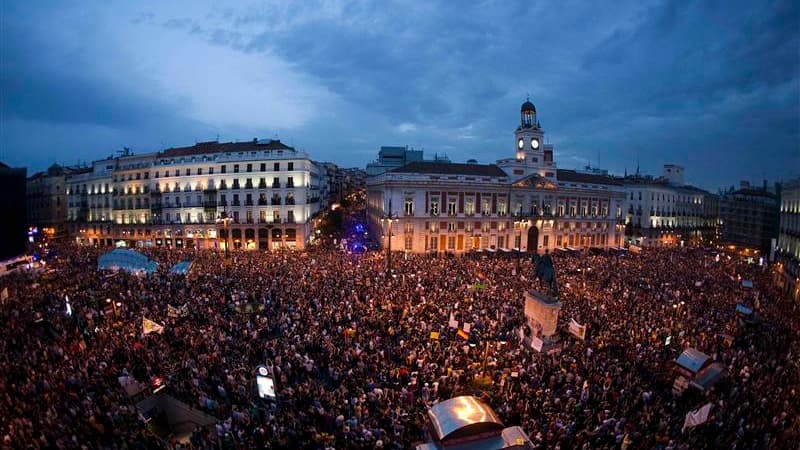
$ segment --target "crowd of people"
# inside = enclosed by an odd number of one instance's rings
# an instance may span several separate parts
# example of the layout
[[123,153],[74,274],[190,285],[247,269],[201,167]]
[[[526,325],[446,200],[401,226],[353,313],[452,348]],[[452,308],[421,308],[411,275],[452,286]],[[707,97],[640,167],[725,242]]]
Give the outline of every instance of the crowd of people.
[[[578,449],[744,449],[789,448],[800,440],[800,306],[772,290],[771,269],[703,249],[648,249],[639,254],[553,254],[561,308],[559,352],[543,355],[523,345],[518,331],[524,322],[523,293],[529,289],[549,289],[534,277],[532,261],[497,256],[459,257],[396,254],[388,277],[384,253],[351,254],[330,248],[298,252],[231,252],[229,259],[211,251],[140,249],[160,264],[156,274],[138,275],[95,270],[103,249],[67,246],[59,249],[44,273],[16,273],[0,280],[9,295],[0,309],[0,442],[2,448],[186,448],[407,449],[426,439],[427,407],[457,395],[480,395],[507,425],[520,425],[537,448]],[[164,380],[163,392],[217,419],[216,426],[196,429],[183,443],[156,433],[119,383],[120,376],[148,383],[156,376]],[[673,359],[686,347],[698,348],[726,366],[727,376],[704,394],[673,394]],[[267,365],[275,378],[276,400],[259,399],[254,385],[255,367]],[[685,413],[709,402],[714,405],[708,423],[682,431]],[[758,324],[731,332],[737,302],[754,308]],[[570,318],[588,326],[585,341],[565,332]],[[169,274],[169,266],[182,259],[194,262],[188,276]],[[143,317],[163,325],[163,332],[143,335]],[[753,280],[756,292],[741,288],[742,279]],[[721,333],[734,334],[732,342],[718,338]],[[469,323],[469,337],[457,335]]]

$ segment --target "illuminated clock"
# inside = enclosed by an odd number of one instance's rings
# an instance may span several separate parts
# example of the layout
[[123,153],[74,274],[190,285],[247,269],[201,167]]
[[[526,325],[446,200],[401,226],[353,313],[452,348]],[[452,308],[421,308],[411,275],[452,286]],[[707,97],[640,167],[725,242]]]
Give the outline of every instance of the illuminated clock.
[[523,148],[524,144],[524,142],[522,138],[521,137],[518,141],[518,148],[521,149]]
[[531,141],[531,145],[532,149],[537,150],[539,147],[539,141],[537,138],[533,138]]

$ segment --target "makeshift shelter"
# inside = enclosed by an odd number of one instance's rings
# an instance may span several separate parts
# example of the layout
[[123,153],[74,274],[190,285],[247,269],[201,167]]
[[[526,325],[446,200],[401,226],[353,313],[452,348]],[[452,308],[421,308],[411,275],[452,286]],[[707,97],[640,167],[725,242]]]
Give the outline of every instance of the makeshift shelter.
[[698,372],[694,379],[690,382],[690,386],[694,387],[702,391],[704,391],[710,388],[725,376],[726,372],[725,366],[718,362],[714,362]]
[[707,355],[694,348],[688,348],[682,352],[675,361],[677,370],[690,378],[692,378],[711,361],[711,358]]
[[520,427],[505,427],[492,409],[478,398],[471,396],[460,396],[439,403],[433,406],[428,410],[430,442],[418,445],[416,450],[465,450],[480,449],[493,450],[532,449],[533,447],[528,437]]
[[142,274],[154,273],[157,267],[157,263],[134,250],[128,249],[114,249],[98,258],[98,270],[113,270],[115,271],[122,270],[133,273]]
[[172,266],[170,270],[171,274],[183,275],[187,275],[191,268],[193,263],[189,261],[181,261]]

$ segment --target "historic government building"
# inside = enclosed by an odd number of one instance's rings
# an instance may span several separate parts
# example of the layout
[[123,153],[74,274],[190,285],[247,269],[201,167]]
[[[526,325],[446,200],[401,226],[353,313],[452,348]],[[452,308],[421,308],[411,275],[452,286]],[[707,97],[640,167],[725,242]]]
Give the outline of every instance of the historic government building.
[[514,132],[513,157],[500,160],[493,164],[478,164],[473,160],[463,163],[416,161],[369,178],[367,182],[368,213],[372,228],[382,236],[384,246],[388,246],[391,232],[391,249],[395,251],[461,253],[479,249],[488,251],[517,249],[541,253],[559,248],[615,247],[623,245],[625,189],[622,182],[612,177],[557,168],[553,146],[544,142],[545,132],[540,125],[535,107],[529,100],[521,106],[519,125]]

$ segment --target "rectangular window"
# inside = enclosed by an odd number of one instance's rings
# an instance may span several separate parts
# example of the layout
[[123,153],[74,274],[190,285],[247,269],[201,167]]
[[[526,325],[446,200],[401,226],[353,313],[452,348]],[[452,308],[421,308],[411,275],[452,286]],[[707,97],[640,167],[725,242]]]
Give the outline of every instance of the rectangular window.
[[289,188],[293,188],[294,186],[293,178],[294,177],[290,176],[288,177],[287,178],[287,182],[286,187]]
[[490,213],[490,203],[488,199],[482,199],[481,210],[481,214],[485,215],[489,215]]
[[236,163],[233,167],[233,171],[234,173],[238,173],[239,171],[239,165],[237,164]]
[[498,204],[498,214],[501,215],[501,216],[506,214],[506,205],[505,201],[500,201]]
[[545,235],[547,234],[543,235],[543,246],[546,248],[548,248],[549,244],[549,235]]
[[211,175],[215,174],[214,173],[214,167],[209,167],[208,169],[208,173]]
[[456,239],[455,236],[449,236],[447,239],[447,246],[448,250],[455,250]]
[[287,213],[287,219],[288,223],[294,223],[294,212],[293,210],[289,210]]
[[430,244],[429,249],[434,250],[434,251],[437,250],[438,244],[438,237],[436,236],[431,236],[430,239]]
[[413,249],[413,236],[406,236],[404,246],[405,250],[409,251]]
[[404,229],[405,233],[413,233],[414,229],[414,224],[411,222],[407,222],[406,224],[405,222]]
[[266,171],[266,163],[261,163],[260,167],[260,171],[262,171],[262,172]]
[[293,162],[289,162],[288,164],[287,162],[287,170],[289,171],[293,171],[294,169],[294,164]]
[[452,215],[450,216],[456,215],[456,204],[455,200],[448,200],[448,215]]
[[465,214],[469,216],[474,215],[475,211],[475,204],[473,199],[468,199],[466,200],[465,209]]
[[280,213],[278,210],[274,210],[273,213],[273,222],[279,223],[280,221]]
[[203,171],[203,169],[201,168],[197,168],[197,175],[202,175]]
[[246,171],[248,172],[252,172],[252,164],[250,163],[248,163],[246,167]]
[[404,208],[404,212],[406,216],[413,216],[414,212],[413,203],[413,199],[409,198],[405,198]]
[[221,168],[221,173],[226,173],[226,165],[222,165]]
[[274,169],[272,170],[276,171],[279,171],[280,169],[280,163],[276,162],[275,164],[274,162]]
[[436,216],[440,215],[439,214],[439,203],[438,199],[431,201],[430,210],[431,215]]
[[455,232],[457,228],[457,226],[455,222],[449,222],[448,225],[448,232]]

